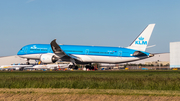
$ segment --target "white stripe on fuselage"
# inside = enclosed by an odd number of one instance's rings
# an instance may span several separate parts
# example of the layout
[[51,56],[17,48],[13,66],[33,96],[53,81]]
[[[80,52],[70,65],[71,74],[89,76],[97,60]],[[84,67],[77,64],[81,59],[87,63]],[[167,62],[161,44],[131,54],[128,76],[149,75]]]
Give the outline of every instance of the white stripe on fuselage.
[[[80,58],[82,61],[83,62],[90,62],[105,63],[120,63],[124,62],[133,61],[141,59],[147,58],[147,56],[139,58],[140,57],[121,57],[107,56],[103,56],[89,55],[81,55],[71,54],[73,55]],[[39,60],[42,54],[29,54],[27,55],[18,55],[22,58],[34,59],[38,59]],[[50,54],[54,54],[52,53],[47,53]]]
[[78,55],[72,54],[75,56],[81,58],[82,61],[85,62],[92,62],[107,63],[121,63],[131,61],[139,60],[140,59],[147,58],[147,56],[145,57],[140,57],[142,58],[136,57],[120,57],[106,56],[101,56],[87,55]]
[[[42,55],[44,54],[29,54],[25,55],[17,55],[22,58],[35,59],[39,60],[41,56]],[[45,54],[49,54],[56,55],[54,53],[47,53]]]
[[40,59],[40,56],[43,54],[30,54],[26,55],[17,55],[22,58],[35,59]]

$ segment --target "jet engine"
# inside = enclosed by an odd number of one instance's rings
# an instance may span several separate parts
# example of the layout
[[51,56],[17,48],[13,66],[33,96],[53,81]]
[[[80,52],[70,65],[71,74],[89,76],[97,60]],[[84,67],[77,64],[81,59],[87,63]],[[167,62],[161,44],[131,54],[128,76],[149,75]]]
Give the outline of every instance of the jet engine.
[[42,61],[42,63],[55,63],[58,59],[55,55],[51,54],[42,54],[40,58],[40,61]]

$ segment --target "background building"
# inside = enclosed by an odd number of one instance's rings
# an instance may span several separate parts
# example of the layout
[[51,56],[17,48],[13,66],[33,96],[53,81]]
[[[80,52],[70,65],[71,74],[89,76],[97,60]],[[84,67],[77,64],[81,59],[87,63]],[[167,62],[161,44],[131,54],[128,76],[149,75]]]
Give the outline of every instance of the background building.
[[[15,55],[14,56],[10,56],[0,57],[0,67],[1,65],[5,65],[18,64],[26,64],[27,60],[26,62],[26,59],[20,58],[19,56]],[[30,60],[30,63],[35,63],[35,60]]]
[[180,42],[170,42],[170,68],[180,68]]
[[160,63],[162,63],[164,65],[168,65],[170,61],[170,54],[168,53],[154,53],[156,54],[152,57],[145,59],[137,61],[131,62],[128,63],[133,64],[151,64],[156,65]]

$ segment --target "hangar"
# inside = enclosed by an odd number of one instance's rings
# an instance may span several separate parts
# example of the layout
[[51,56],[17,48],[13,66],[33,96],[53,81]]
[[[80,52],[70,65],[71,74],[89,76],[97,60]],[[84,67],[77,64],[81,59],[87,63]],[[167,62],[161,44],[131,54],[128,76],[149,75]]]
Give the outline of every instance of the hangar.
[[179,55],[180,51],[180,42],[170,42],[170,68],[180,68],[180,53]]
[[157,64],[169,65],[170,57],[170,53],[155,53],[154,56],[146,59],[140,60],[139,61],[129,62],[131,64],[145,64],[150,65],[148,64],[159,65]]
[[[18,57],[20,56],[15,55],[14,56],[10,56],[0,57],[0,67],[2,65],[6,65],[19,64],[25,64],[26,62],[26,60],[22,58]],[[35,61],[33,60],[29,61],[32,63],[35,63]]]

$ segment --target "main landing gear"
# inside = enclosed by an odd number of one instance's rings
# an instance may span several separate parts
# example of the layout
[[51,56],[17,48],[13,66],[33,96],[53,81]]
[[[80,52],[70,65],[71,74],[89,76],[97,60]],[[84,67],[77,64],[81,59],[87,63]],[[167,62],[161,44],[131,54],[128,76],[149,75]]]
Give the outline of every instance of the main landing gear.
[[[74,69],[76,69],[77,71],[78,67],[75,62],[71,62],[73,63],[70,65],[69,64],[69,68]],[[93,67],[91,63],[90,63],[84,67],[89,70],[95,70],[94,65]]]
[[89,65],[84,66],[87,68],[85,69],[94,70],[95,69],[94,66],[93,67],[91,63],[89,63]]
[[78,69],[78,66],[74,65],[69,65],[69,68],[76,69]]

